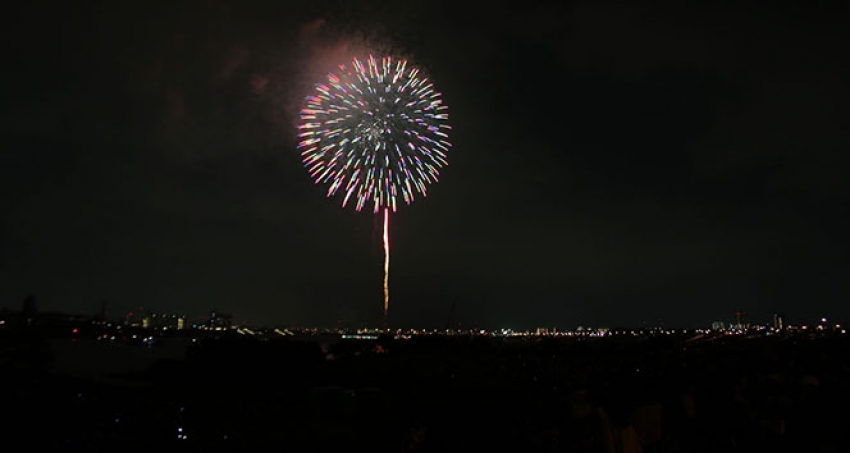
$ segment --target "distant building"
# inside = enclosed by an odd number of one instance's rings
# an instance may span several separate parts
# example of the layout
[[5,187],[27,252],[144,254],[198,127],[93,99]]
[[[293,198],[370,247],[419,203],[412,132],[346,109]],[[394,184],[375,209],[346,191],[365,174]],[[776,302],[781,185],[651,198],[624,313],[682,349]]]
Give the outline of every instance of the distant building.
[[130,327],[142,327],[146,316],[144,307],[138,307],[137,309],[126,312],[124,316],[124,325]]
[[210,329],[219,330],[224,330],[231,329],[233,324],[233,320],[232,315],[228,314],[219,313],[213,310],[210,315],[209,326]]
[[745,329],[749,327],[749,325],[744,321],[745,311],[743,310],[736,310],[735,313],[735,317],[736,321],[734,327],[737,329]]
[[186,317],[181,315],[153,312],[149,312],[142,320],[142,327],[146,328],[162,330],[169,329],[183,329],[186,325]]
[[786,323],[785,319],[785,315],[780,313],[778,313],[773,315],[773,328],[777,330],[781,330],[785,329]]

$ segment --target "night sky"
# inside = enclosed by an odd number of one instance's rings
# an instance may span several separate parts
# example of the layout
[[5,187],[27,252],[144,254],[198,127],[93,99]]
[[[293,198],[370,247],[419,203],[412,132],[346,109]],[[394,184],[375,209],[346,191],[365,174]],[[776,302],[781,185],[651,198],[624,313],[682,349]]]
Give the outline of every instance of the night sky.
[[847,9],[822,8],[713,2],[710,9],[692,9],[693,1],[637,8],[630,3],[527,1],[478,9],[459,1],[429,2],[322,1],[231,1],[24,2],[6,18],[0,160],[0,307],[18,308],[32,294],[40,310],[96,314],[104,301],[113,318],[140,307],[202,319],[212,310],[232,314],[237,324],[303,326],[379,326],[383,315],[381,223],[376,215],[342,207],[309,178],[296,149],[295,126],[300,105],[328,64],[348,62],[351,52],[369,49],[403,55],[426,72],[444,97],[452,127],[450,162],[428,194],[391,216],[390,326],[444,327],[451,323],[487,328],[658,326],[707,327],[715,320],[732,321],[738,308],[753,322],[766,322],[778,311],[793,323],[848,318],[850,286],[848,184],[850,138]]

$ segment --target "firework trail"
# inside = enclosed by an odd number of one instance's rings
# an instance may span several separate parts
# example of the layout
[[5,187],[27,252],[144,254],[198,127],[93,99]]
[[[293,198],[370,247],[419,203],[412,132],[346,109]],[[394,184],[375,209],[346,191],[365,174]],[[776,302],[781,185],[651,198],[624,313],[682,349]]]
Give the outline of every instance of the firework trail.
[[395,60],[391,57],[377,58],[370,56],[364,60],[354,57],[349,65],[339,65],[338,71],[327,74],[326,80],[316,84],[314,93],[307,97],[305,107],[301,109],[298,137],[302,162],[315,183],[327,185],[327,197],[341,196],[343,208],[352,202],[356,211],[360,211],[369,204],[375,214],[384,209],[384,314],[386,318],[388,308],[389,234],[389,210],[395,212],[401,201],[409,205],[419,196],[427,196],[427,186],[438,181],[441,168],[448,165],[447,154],[451,145],[448,140],[448,113],[440,94],[420,70],[404,60]]
[[384,317],[386,319],[388,313],[389,295],[389,255],[390,252],[389,247],[389,209],[385,208],[384,210],[383,233],[384,257]]

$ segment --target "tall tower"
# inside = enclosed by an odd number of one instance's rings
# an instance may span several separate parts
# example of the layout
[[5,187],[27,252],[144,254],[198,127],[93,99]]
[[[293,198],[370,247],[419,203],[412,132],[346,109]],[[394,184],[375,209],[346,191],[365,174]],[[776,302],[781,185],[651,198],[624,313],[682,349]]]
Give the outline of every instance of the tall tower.
[[736,321],[735,326],[735,327],[740,329],[745,327],[744,323],[744,319],[745,311],[743,310],[735,310]]
[[775,313],[773,316],[773,328],[777,330],[783,330],[785,327],[785,315],[780,313]]

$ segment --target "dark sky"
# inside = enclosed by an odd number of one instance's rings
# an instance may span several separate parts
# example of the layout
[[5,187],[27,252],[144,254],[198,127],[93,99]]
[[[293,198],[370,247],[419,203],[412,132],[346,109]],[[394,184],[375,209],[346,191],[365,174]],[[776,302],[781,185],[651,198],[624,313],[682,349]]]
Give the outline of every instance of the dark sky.
[[848,318],[850,284],[847,175],[850,168],[847,6],[837,9],[713,2],[710,9],[693,9],[694,1],[642,8],[627,2],[524,2],[478,9],[463,2],[284,1],[72,2],[34,0],[6,17],[0,159],[0,305],[19,310],[26,295],[34,295],[40,310],[95,314],[104,300],[112,317],[140,307],[204,318],[210,310],[232,313],[236,322],[254,325],[380,325],[383,303],[381,226],[374,215],[343,208],[310,180],[295,147],[297,109],[326,64],[348,61],[350,51],[370,48],[406,56],[429,74],[448,107],[452,126],[450,164],[426,197],[400,209],[391,219],[390,321],[396,326],[443,327],[454,317],[466,327],[509,328],[660,325],[701,328],[716,320],[731,321],[736,308],[758,323],[781,311],[792,322]]

